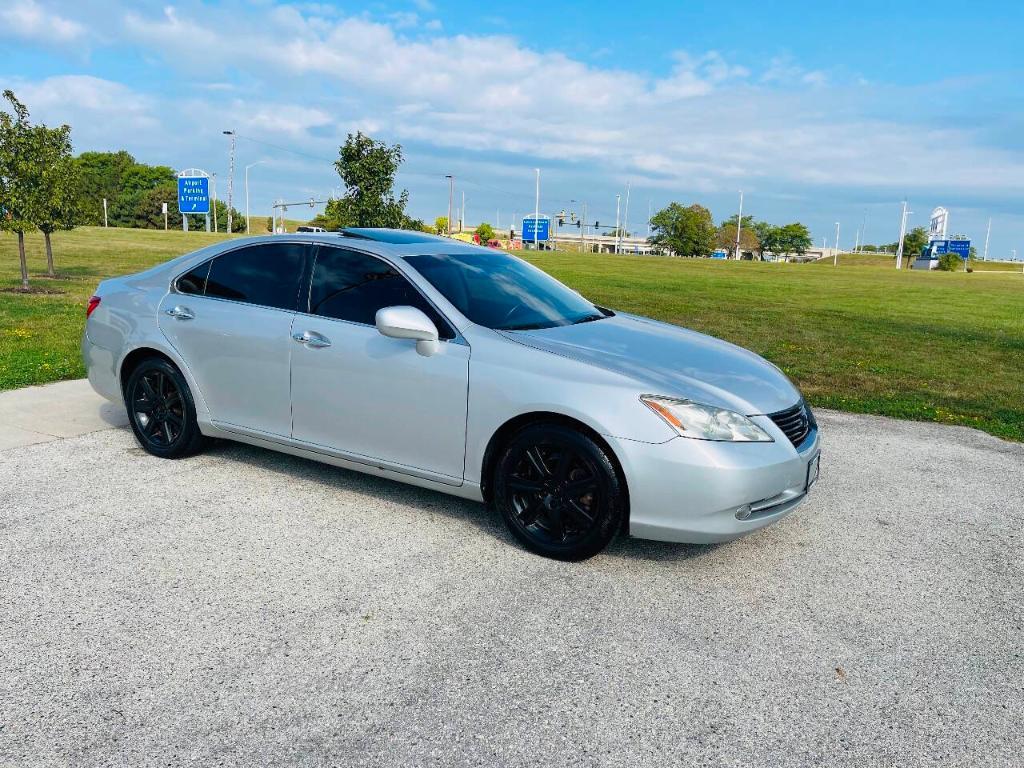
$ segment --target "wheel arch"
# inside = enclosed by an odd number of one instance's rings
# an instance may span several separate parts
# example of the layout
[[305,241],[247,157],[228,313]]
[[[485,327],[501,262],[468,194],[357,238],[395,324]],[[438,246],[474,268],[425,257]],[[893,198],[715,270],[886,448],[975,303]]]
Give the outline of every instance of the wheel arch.
[[173,365],[181,372],[182,368],[178,362],[161,350],[151,347],[142,346],[134,349],[127,353],[121,362],[118,373],[120,387],[123,394],[129,377],[134,369],[144,360],[153,357],[161,358]]
[[507,420],[492,434],[484,452],[481,470],[481,492],[486,503],[491,501],[491,477],[501,451],[515,433],[526,427],[537,424],[551,424],[565,426],[581,432],[598,444],[610,458],[618,474],[624,491],[625,507],[623,518],[623,530],[628,532],[630,511],[628,479],[623,469],[622,463],[609,443],[592,427],[576,418],[565,414],[551,411],[533,411],[517,415]]

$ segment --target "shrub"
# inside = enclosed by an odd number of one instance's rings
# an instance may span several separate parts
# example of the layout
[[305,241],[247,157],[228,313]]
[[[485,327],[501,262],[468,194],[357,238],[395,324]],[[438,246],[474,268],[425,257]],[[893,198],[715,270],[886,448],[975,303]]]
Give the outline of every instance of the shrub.
[[938,269],[949,272],[955,272],[962,268],[962,258],[956,253],[948,252],[940,255],[938,266]]

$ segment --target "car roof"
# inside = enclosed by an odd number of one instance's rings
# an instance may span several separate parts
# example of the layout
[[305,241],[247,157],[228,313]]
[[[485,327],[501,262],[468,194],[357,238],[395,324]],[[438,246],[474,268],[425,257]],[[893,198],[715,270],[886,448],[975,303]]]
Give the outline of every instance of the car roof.
[[348,228],[335,232],[305,232],[270,234],[226,241],[218,245],[232,248],[249,243],[268,243],[286,240],[335,245],[345,245],[373,253],[395,257],[402,257],[410,255],[458,254],[470,253],[493,254],[493,249],[454,239],[411,230],[376,228]]

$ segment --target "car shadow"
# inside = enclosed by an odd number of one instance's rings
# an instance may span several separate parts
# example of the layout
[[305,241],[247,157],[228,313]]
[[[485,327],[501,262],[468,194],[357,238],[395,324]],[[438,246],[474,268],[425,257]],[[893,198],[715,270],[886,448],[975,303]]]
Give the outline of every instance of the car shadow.
[[[499,515],[484,504],[393,480],[353,471],[313,460],[228,440],[216,440],[203,455],[217,456],[262,470],[274,472],[296,482],[315,483],[336,489],[377,497],[385,502],[403,504],[472,524],[482,532],[512,547],[520,547]],[[665,562],[689,560],[713,552],[719,545],[703,545],[681,544],[638,539],[622,534],[613,540],[602,556]]]

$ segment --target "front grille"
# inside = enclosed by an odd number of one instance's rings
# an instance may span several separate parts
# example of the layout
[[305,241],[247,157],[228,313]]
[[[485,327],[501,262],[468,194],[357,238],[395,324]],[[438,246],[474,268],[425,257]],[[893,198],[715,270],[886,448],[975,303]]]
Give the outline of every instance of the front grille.
[[810,410],[802,400],[791,408],[768,415],[771,420],[776,424],[792,443],[798,448],[807,437],[815,423]]

